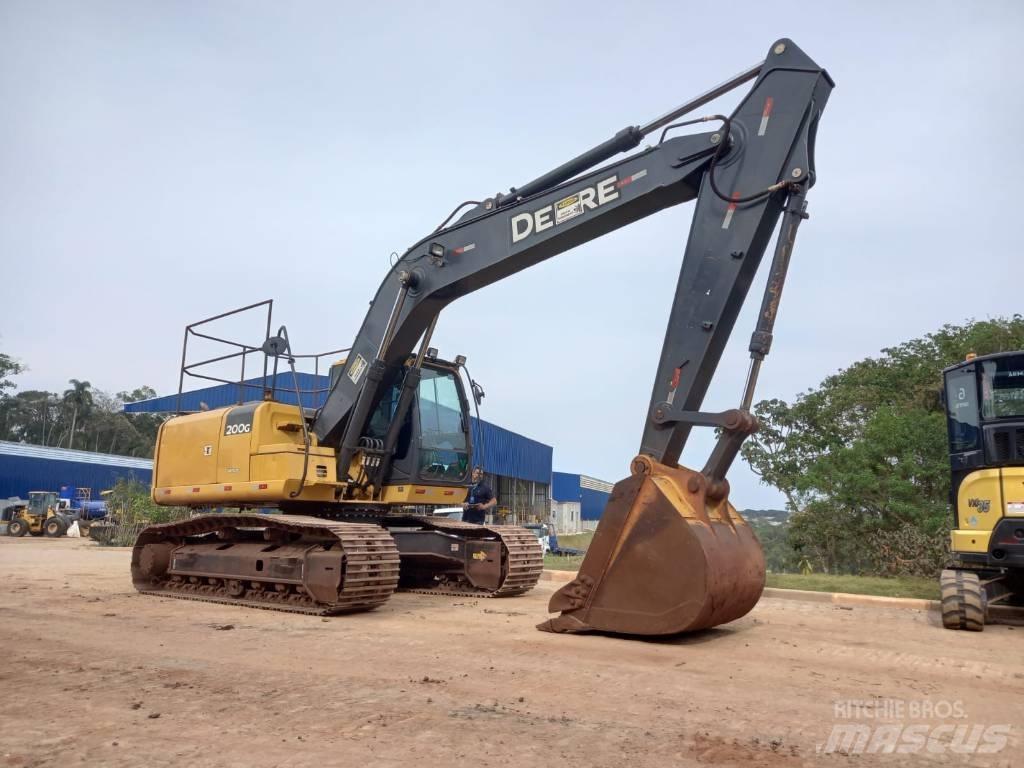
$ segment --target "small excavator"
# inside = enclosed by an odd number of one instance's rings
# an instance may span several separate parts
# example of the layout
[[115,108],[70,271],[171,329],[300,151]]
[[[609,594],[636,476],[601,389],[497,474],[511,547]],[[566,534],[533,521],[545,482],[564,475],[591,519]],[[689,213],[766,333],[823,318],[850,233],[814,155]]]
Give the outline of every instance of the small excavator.
[[[433,506],[450,506],[465,499],[471,449],[468,400],[458,372],[466,361],[443,362],[429,344],[443,307],[467,294],[666,208],[697,200],[637,458],[628,477],[615,485],[577,578],[554,594],[541,629],[554,632],[598,631],[647,637],[707,628],[742,617],[758,602],[765,582],[764,556],[755,535],[730,502],[726,473],[757,423],[750,410],[759,370],[772,342],[774,325],[798,227],[807,216],[807,193],[816,181],[814,146],[819,121],[834,84],[829,75],[789,39],[773,43],[764,60],[653,121],[619,130],[612,138],[519,188],[458,206],[441,226],[406,251],[387,274],[320,407],[305,408],[300,394],[177,416],[164,423],[157,440],[152,495],[157,504],[234,510],[146,528],[139,535],[131,558],[134,584],[145,593],[314,613],[354,612],[380,606],[396,588],[445,594],[516,595],[533,588],[543,564],[535,535],[516,526],[476,525],[423,514]],[[777,224],[779,232],[750,350],[751,364],[738,408],[719,413],[699,410],[731,331]],[[693,427],[715,428],[718,441],[701,471],[677,465]],[[684,118],[717,98],[750,81],[753,85],[731,114]],[[261,353],[296,370],[286,329],[272,335],[269,322]],[[679,133],[698,124],[712,124],[704,133]],[[268,506],[284,514],[252,514]],[[640,271],[644,253],[632,255]]]
[[972,354],[965,360],[943,370],[951,475],[951,497],[954,521],[950,542],[951,563],[940,575],[942,625],[949,629],[980,631],[998,613],[998,620],[1024,620],[1024,351],[1009,351],[980,356]]

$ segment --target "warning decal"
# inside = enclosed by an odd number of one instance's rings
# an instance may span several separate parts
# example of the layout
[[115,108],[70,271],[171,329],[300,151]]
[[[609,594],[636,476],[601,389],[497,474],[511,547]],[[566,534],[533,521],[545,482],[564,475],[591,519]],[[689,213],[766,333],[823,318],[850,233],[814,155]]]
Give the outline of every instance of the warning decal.
[[555,224],[557,225],[583,214],[584,210],[580,194],[575,194],[558,201],[555,205]]
[[354,384],[358,384],[367,366],[366,360],[362,356],[357,354],[352,364],[346,374]]

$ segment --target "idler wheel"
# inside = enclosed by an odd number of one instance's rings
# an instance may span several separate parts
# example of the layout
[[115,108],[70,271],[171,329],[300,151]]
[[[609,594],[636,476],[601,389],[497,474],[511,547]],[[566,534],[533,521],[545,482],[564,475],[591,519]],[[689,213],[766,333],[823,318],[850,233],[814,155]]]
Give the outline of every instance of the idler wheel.
[[157,542],[144,545],[139,557],[139,569],[141,577],[153,581],[157,581],[165,576],[169,567],[171,553],[176,546],[170,542]]

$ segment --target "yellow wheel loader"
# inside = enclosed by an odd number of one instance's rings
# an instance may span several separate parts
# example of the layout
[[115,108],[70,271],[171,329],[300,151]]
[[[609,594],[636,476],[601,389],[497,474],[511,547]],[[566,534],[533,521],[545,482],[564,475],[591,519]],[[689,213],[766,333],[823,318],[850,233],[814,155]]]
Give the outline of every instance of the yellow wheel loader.
[[35,536],[61,537],[66,534],[71,521],[67,501],[59,498],[56,492],[32,491],[29,495],[28,504],[13,514],[7,528],[8,536],[19,537],[28,534]]
[[[521,187],[459,205],[441,225],[395,260],[321,403],[304,399],[286,329],[273,330],[268,311],[265,339],[215,359],[222,362],[263,356],[265,394],[247,403],[241,378],[239,405],[177,416],[164,423],[157,440],[152,494],[157,504],[232,511],[144,529],[135,546],[131,568],[136,588],[146,593],[315,613],[351,612],[380,606],[396,588],[444,594],[515,595],[532,588],[543,566],[538,540],[530,531],[510,526],[478,526],[431,516],[430,509],[464,501],[470,466],[469,407],[459,373],[465,359],[443,362],[429,345],[441,310],[454,300],[666,208],[697,201],[637,455],[627,478],[616,484],[577,579],[554,594],[549,607],[560,616],[539,625],[550,632],[600,631],[640,635],[664,635],[714,626],[743,616],[759,600],[765,579],[764,558],[755,535],[730,502],[726,472],[757,424],[749,409],[761,364],[767,353],[798,226],[806,217],[807,193],[817,180],[814,147],[818,124],[834,84],[826,72],[789,39],[773,42],[764,60],[656,119],[622,129],[608,140]],[[699,409],[763,256],[777,227],[779,231],[755,331],[750,341],[751,367],[737,408],[716,414]],[[677,465],[693,427],[718,429],[717,445],[699,472]],[[753,83],[730,115],[686,116],[745,83]],[[336,283],[320,280],[308,284],[310,301],[363,301]],[[639,245],[622,257],[641,274],[650,255]],[[636,365],[635,350],[616,349],[617,364]],[[645,296],[625,296],[607,311],[622,312]],[[222,341],[197,323],[185,333]],[[260,507],[285,514],[253,514]],[[184,349],[181,382],[189,368]]]

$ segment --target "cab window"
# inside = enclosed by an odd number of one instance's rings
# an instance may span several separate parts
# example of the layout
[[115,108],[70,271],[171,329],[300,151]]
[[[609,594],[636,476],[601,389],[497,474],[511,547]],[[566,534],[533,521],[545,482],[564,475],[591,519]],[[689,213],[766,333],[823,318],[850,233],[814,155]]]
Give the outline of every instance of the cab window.
[[983,419],[993,419],[1024,417],[1024,357],[1007,357],[983,362],[981,368],[982,408]]
[[468,468],[468,445],[458,387],[453,373],[424,368],[418,391],[418,403],[420,430],[420,477],[424,479],[463,480]]
[[977,397],[977,387],[974,366],[949,373],[946,378],[946,394],[950,450],[956,453],[980,449],[979,415]]

